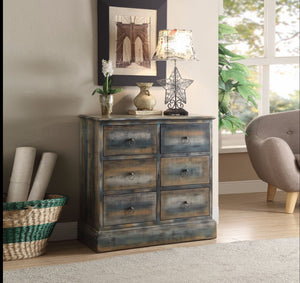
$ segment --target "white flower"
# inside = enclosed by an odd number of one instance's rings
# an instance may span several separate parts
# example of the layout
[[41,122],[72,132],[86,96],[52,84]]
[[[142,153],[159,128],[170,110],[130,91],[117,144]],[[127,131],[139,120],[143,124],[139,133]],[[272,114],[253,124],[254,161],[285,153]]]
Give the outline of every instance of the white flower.
[[113,72],[113,67],[112,62],[111,60],[105,61],[107,60],[102,59],[102,72],[105,78],[107,76],[105,75],[112,76]]

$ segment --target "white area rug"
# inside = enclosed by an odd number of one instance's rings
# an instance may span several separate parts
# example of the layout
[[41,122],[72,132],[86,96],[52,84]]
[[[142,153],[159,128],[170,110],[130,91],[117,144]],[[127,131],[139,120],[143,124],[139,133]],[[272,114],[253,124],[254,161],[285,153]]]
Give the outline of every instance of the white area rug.
[[206,245],[195,247],[184,248],[180,247],[167,250],[108,258],[100,260],[52,266],[48,266],[11,271],[4,271],[3,278],[5,283],[34,282],[44,283],[48,282],[65,283],[124,282],[136,283],[177,282],[183,283],[188,282],[228,282],[232,283],[239,282],[243,283],[248,282],[255,283],[260,282],[277,283],[299,283],[299,238],[287,238],[283,239],[252,241],[245,241],[230,243]]

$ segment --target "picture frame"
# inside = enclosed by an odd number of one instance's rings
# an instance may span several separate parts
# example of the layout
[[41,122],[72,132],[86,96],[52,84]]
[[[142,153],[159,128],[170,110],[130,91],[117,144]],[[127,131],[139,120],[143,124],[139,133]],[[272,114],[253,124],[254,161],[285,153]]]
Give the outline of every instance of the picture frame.
[[[152,61],[151,59],[154,53],[157,41],[159,30],[166,29],[167,23],[167,0],[153,0],[149,1],[137,0],[98,0],[98,84],[102,85],[105,79],[102,73],[102,59],[112,61],[114,69],[113,82],[114,86],[135,86],[137,82],[152,82],[154,86],[159,86],[157,80],[166,78],[166,61]],[[133,31],[129,34],[128,30],[130,23]],[[134,38],[131,34],[135,34]]]

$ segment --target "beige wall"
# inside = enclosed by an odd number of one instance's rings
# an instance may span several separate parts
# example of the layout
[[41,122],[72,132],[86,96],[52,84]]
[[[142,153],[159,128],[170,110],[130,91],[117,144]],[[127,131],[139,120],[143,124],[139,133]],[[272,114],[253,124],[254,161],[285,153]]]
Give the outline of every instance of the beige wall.
[[[62,221],[73,221],[77,219],[79,211],[79,173],[78,114],[99,114],[98,98],[90,94],[96,86],[97,62],[97,0],[4,0],[4,46],[4,124],[4,148],[3,152],[4,170],[4,191],[7,191],[14,156],[15,148],[21,146],[35,146],[38,151],[38,161],[42,151],[53,151],[58,153],[58,159],[48,192],[62,193],[69,196],[69,201],[63,212]],[[217,32],[218,0],[209,1],[203,0],[168,0],[168,28],[184,28],[193,30],[195,48],[199,61],[193,62],[179,62],[178,67],[184,77],[193,79],[194,83],[187,89],[187,104],[185,108],[191,113],[217,116]],[[132,105],[132,100],[138,92],[138,87],[125,87],[123,92],[115,96],[114,113],[125,113]],[[214,121],[214,141],[213,145],[214,155],[214,216],[217,217],[218,197],[218,145],[217,122]],[[159,87],[153,87],[151,91],[158,101],[157,109],[166,109],[163,103],[164,91]],[[169,64],[167,70],[168,76],[174,65]]]
[[254,170],[252,166],[249,158],[248,153],[233,153],[229,154],[220,154],[219,157],[219,182],[236,181],[255,180],[259,179]]

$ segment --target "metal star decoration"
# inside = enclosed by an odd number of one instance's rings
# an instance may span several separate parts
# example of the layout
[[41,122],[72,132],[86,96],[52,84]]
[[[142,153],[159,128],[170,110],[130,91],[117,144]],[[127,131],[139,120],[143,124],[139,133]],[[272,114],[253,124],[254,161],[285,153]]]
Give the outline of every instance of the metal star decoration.
[[176,66],[175,67],[172,73],[168,79],[162,79],[157,81],[165,90],[165,104],[167,105],[168,109],[164,114],[169,115],[187,115],[186,111],[182,109],[184,105],[185,103],[186,105],[186,88],[190,86],[193,82],[193,80],[187,79],[183,79],[180,74]]

